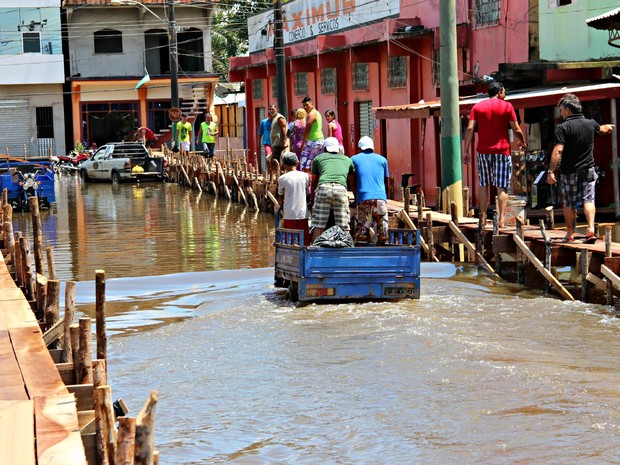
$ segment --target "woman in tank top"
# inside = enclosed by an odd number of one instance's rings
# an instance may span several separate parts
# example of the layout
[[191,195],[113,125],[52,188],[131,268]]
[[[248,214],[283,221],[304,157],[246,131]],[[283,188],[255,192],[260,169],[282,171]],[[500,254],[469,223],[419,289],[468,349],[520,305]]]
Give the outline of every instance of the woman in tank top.
[[340,148],[340,153],[344,154],[343,137],[342,132],[342,128],[340,124],[336,119],[336,113],[332,110],[325,111],[325,116],[328,123],[328,129],[329,137],[334,137],[338,140]]

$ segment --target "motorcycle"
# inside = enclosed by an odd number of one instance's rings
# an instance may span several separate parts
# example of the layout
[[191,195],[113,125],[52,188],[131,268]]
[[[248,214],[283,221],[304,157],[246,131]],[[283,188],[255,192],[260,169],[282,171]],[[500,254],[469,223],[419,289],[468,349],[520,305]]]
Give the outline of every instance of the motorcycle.
[[92,155],[92,151],[88,150],[89,151],[79,152],[74,150],[68,155],[60,155],[51,157],[51,161],[53,162],[55,167],[55,171],[65,173],[74,171],[77,172],[80,164],[85,161],[89,159]]
[[22,173],[18,171],[20,191],[17,200],[18,204],[16,209],[23,211],[29,211],[29,198],[38,196],[38,192],[41,182],[36,179],[37,175],[41,174],[41,170],[37,170],[33,172]]

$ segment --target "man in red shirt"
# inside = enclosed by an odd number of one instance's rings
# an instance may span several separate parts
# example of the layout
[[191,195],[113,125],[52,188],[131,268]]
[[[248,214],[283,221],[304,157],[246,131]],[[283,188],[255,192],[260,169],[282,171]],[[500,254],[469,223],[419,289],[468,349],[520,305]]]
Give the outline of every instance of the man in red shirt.
[[500,228],[504,226],[505,216],[508,199],[507,189],[510,185],[512,174],[512,162],[510,154],[510,145],[509,128],[513,130],[514,135],[519,141],[520,147],[527,147],[523,133],[517,123],[516,114],[512,105],[504,100],[505,96],[505,88],[500,82],[493,82],[489,87],[488,94],[489,98],[474,105],[471,111],[469,121],[464,140],[463,160],[466,165],[470,163],[470,148],[473,138],[474,130],[478,128],[477,159],[477,166],[480,188],[478,192],[479,210],[486,213],[489,203],[489,193],[491,184],[496,187],[498,194],[498,220]]

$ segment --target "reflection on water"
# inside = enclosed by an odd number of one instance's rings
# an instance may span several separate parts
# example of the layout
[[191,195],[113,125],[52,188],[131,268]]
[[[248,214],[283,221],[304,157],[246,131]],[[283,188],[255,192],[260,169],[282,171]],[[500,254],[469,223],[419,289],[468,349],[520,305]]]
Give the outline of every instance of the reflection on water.
[[[235,204],[219,200],[212,196],[203,196],[175,184],[151,183],[135,184],[83,183],[76,177],[59,177],[57,192],[57,205],[49,212],[41,212],[45,243],[54,247],[56,266],[61,280],[86,280],[93,279],[95,269],[105,269],[107,277],[120,277],[170,274],[184,272],[269,266],[273,261],[273,216],[258,213]],[[30,233],[29,215],[17,213],[15,217],[15,228]]]
[[296,306],[285,301],[283,291],[272,288],[272,216],[253,212],[173,185],[86,185],[69,178],[59,185],[61,203],[53,215],[44,214],[46,242],[55,244],[57,267],[62,280],[76,278],[79,310],[92,315],[94,300],[94,268],[105,268],[109,340],[109,377],[115,398],[123,397],[136,416],[152,388],[159,389],[155,440],[162,464],[418,464],[433,465],[456,464],[620,464],[617,446],[620,434],[620,322],[603,307],[553,299],[480,274],[470,265],[424,264],[420,301]]

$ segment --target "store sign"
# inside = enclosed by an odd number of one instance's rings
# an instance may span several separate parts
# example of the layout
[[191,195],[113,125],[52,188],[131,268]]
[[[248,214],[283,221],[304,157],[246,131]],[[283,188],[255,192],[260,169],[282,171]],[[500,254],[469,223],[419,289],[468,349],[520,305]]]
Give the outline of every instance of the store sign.
[[[358,27],[372,27],[370,23],[390,17],[398,17],[400,13],[400,0],[295,0],[283,5],[283,35],[285,45],[312,39],[320,35],[331,34]],[[270,10],[248,18],[249,53],[257,52],[273,47],[274,35],[273,10]]]

